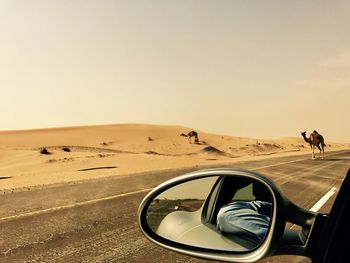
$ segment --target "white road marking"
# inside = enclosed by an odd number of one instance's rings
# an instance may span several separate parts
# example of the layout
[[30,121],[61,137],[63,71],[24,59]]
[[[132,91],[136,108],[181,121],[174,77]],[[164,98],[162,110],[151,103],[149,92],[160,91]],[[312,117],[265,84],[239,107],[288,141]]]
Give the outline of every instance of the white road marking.
[[277,166],[287,164],[298,162],[307,160],[309,160],[304,158],[302,159],[295,160],[287,162],[286,162],[275,164],[264,166],[263,166],[256,168],[250,170],[258,170],[268,168]]
[[96,199],[80,202],[73,204],[55,207],[50,208],[21,214],[0,218],[0,222],[3,221],[8,220],[21,218],[39,214],[62,210],[65,209],[72,208],[80,206],[84,206],[84,205],[97,203],[101,201],[111,200],[117,198],[135,194],[149,191],[153,189],[154,188],[147,188],[149,189],[144,189],[136,191],[120,194],[106,197],[102,198]]
[[336,187],[334,187],[328,191],[314,206],[310,209],[310,211],[315,212],[317,212],[328,200],[336,191]]
[[[316,212],[320,210],[323,206],[335,193],[337,189],[336,187],[332,187],[319,201],[318,200],[310,210],[309,208],[309,211]],[[295,227],[297,225],[293,224],[290,228],[291,229]]]

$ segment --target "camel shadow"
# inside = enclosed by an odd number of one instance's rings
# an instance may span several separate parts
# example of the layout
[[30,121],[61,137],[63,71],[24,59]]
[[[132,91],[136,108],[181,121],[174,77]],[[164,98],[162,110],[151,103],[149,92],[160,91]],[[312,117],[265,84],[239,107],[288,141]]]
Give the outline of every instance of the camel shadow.
[[195,142],[194,144],[201,145],[210,145],[205,141],[197,141],[199,142]]

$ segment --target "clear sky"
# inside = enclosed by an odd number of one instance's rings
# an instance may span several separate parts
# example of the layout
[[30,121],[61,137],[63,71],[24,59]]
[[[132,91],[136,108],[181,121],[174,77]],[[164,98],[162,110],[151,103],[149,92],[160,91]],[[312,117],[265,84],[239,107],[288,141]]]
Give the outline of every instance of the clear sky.
[[272,138],[287,136],[300,136],[300,132],[318,130],[328,140],[350,143],[350,119],[349,115],[350,83],[350,1],[259,1],[153,0],[145,1],[127,0],[123,1],[55,0],[40,1],[22,0],[0,0],[0,130],[8,130],[97,124],[140,123],[182,125],[209,132],[245,137]]

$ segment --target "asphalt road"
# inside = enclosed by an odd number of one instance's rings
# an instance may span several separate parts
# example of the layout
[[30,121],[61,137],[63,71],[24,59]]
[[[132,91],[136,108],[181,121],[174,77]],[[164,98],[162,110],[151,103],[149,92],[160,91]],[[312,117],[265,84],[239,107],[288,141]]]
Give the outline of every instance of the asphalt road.
[[[136,216],[138,206],[141,200],[151,188],[166,180],[193,170],[197,170],[201,167],[195,167],[185,170],[173,170],[113,177],[91,181],[39,188],[25,189],[11,193],[0,194],[0,262],[208,262],[204,260],[192,258],[163,249],[148,241],[141,233],[137,225]],[[310,209],[315,203],[333,187],[339,190],[342,180],[350,166],[350,151],[328,153],[325,160],[310,160],[310,154],[291,157],[282,157],[246,162],[237,163],[232,166],[256,171],[265,175],[275,181],[285,195],[292,201],[302,207]],[[287,256],[280,256],[262,260],[261,262],[310,262],[302,257]],[[319,210],[325,213],[329,212],[336,194]]]

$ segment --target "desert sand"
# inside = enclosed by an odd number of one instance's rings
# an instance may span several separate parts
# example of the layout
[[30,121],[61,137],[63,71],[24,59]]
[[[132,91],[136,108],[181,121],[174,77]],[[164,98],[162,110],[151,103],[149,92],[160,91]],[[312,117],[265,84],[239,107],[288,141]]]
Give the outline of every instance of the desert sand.
[[[266,158],[271,156],[310,153],[309,145],[301,137],[286,137],[274,139],[266,139],[246,138],[206,133],[205,131],[196,130],[199,135],[199,143],[190,143],[186,137],[180,136],[181,133],[187,133],[194,129],[189,127],[132,124],[112,125],[89,126],[58,128],[16,131],[0,131],[0,187],[1,193],[5,193],[56,184],[67,183],[77,183],[83,180],[160,170],[175,169],[189,167],[198,167],[231,163],[248,159]],[[346,144],[328,142],[325,137],[327,146],[325,150],[327,159],[327,152],[336,150],[349,149],[350,145]],[[39,152],[45,147],[50,154],[43,154]]]

